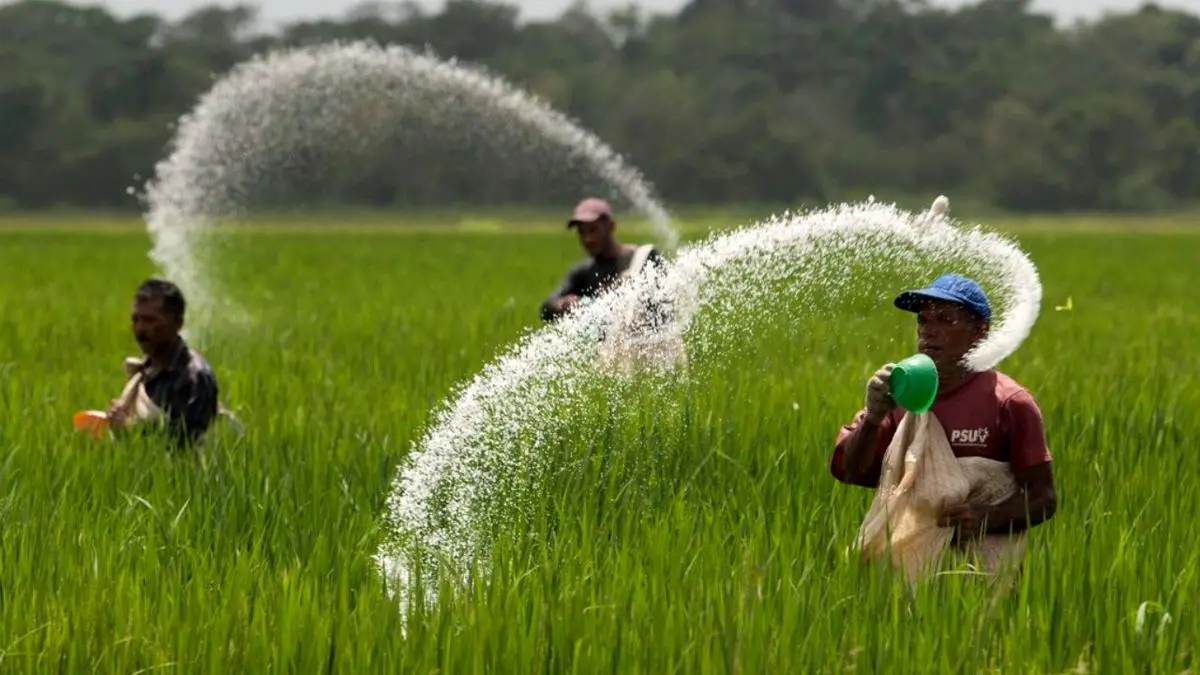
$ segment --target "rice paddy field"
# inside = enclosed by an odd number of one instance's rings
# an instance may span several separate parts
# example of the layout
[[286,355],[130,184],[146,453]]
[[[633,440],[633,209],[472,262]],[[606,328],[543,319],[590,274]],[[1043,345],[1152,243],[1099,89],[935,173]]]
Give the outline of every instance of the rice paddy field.
[[[1181,221],[1123,223],[1114,219],[1006,222],[1039,268],[1046,295],[1033,334],[1000,368],[1029,387],[1042,406],[1060,494],[1058,517],[1033,531],[1024,578],[1013,592],[1001,595],[966,577],[946,577],[912,592],[846,554],[871,493],[836,483],[827,469],[835,435],[861,405],[866,379],[875,368],[912,352],[914,322],[882,300],[901,280],[868,279],[875,300],[828,308],[782,307],[776,319],[726,316],[761,326],[684,387],[645,397],[617,422],[580,423],[562,448],[535,519],[493,532],[490,583],[400,612],[372,560],[387,532],[384,511],[397,467],[446,397],[527,331],[539,329],[538,304],[582,252],[554,213],[541,225],[496,223],[483,218],[441,228],[394,216],[355,228],[342,219],[283,222],[231,235],[221,258],[222,281],[257,320],[252,330],[217,332],[198,345],[220,377],[222,400],[247,424],[244,438],[222,428],[201,457],[172,457],[151,442],[94,442],[71,429],[72,412],[105,405],[123,386],[122,358],[137,352],[127,325],[131,293],[154,270],[136,218],[9,218],[0,227],[0,669],[14,673],[1006,673],[1195,673],[1200,666],[1200,377],[1199,230]],[[734,222],[688,221],[685,240]]]

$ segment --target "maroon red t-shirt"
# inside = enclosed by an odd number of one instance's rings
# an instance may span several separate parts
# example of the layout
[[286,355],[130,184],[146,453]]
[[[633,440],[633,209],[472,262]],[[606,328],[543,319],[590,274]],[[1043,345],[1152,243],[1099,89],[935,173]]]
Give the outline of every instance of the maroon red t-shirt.
[[[1046,441],[1042,414],[1031,394],[1012,378],[993,370],[975,374],[956,389],[939,393],[931,410],[943,427],[956,457],[978,456],[1008,462],[1015,471],[1052,461]],[[885,453],[906,411],[898,406],[881,422],[874,461],[869,471],[853,483],[867,487],[877,487]],[[841,428],[831,462],[831,472],[840,481],[845,482],[843,467],[844,446],[850,434],[862,424],[866,414],[865,409],[859,411],[851,423]]]

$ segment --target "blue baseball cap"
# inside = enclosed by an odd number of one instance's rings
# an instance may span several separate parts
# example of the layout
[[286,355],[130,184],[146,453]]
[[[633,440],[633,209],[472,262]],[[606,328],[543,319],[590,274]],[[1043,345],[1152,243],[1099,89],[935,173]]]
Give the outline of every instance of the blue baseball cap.
[[991,312],[989,301],[981,286],[974,280],[964,276],[955,274],[945,274],[936,279],[924,289],[906,291],[898,295],[893,302],[896,307],[906,311],[917,312],[922,302],[930,300],[939,300],[957,303],[985,320],[990,320]]

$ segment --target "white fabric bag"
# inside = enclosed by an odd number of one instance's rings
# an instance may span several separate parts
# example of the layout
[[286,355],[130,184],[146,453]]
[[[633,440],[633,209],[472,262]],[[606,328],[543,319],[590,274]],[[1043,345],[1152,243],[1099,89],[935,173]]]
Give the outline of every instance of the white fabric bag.
[[956,458],[953,453],[943,428],[934,413],[927,412],[919,415],[905,414],[886,452],[878,488],[871,506],[859,530],[855,546],[867,562],[887,558],[895,569],[903,571],[912,584],[934,575],[945,563],[959,557],[971,558],[977,571],[995,575],[1019,569],[1026,549],[1026,532],[987,536],[973,540],[948,557],[954,529],[937,525],[942,510],[965,502],[978,506],[993,506],[1010,498],[1018,489],[1009,465],[1005,462],[976,457]]

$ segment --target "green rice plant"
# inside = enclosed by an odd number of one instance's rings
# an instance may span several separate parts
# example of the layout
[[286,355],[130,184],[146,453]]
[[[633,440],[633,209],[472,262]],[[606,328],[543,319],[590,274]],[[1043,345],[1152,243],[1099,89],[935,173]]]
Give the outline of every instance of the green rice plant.
[[691,382],[635,388],[627,405],[615,406],[599,391],[569,417],[527,514],[494,531],[485,580],[457,592],[444,578],[434,606],[400,611],[371,559],[387,536],[383,512],[397,467],[446,397],[537,323],[537,305],[580,251],[562,228],[544,232],[313,229],[291,237],[283,227],[240,234],[221,251],[221,279],[254,314],[254,326],[215,333],[199,346],[219,373],[223,401],[247,424],[245,438],[221,428],[202,457],[172,457],[152,441],[95,443],[70,429],[71,413],[104,405],[123,385],[122,358],[136,349],[128,330],[129,296],[151,270],[141,232],[61,226],[0,230],[0,657],[3,672],[539,672],[1182,673],[1199,668],[1200,549],[1195,546],[1200,500],[1197,280],[1194,233],[1143,234],[1078,227],[1020,235],[1042,275],[1046,301],[1034,333],[1001,368],[1029,386],[1043,407],[1062,502],[1057,517],[1033,531],[1025,576],[1016,590],[1003,595],[967,577],[946,577],[914,592],[846,554],[871,493],[836,483],[827,470],[833,439],[861,404],[864,382],[877,365],[911,353],[913,322],[882,297],[908,277],[877,277],[839,306],[817,313],[784,301],[779,314],[743,318],[753,325],[715,358],[696,364]]

